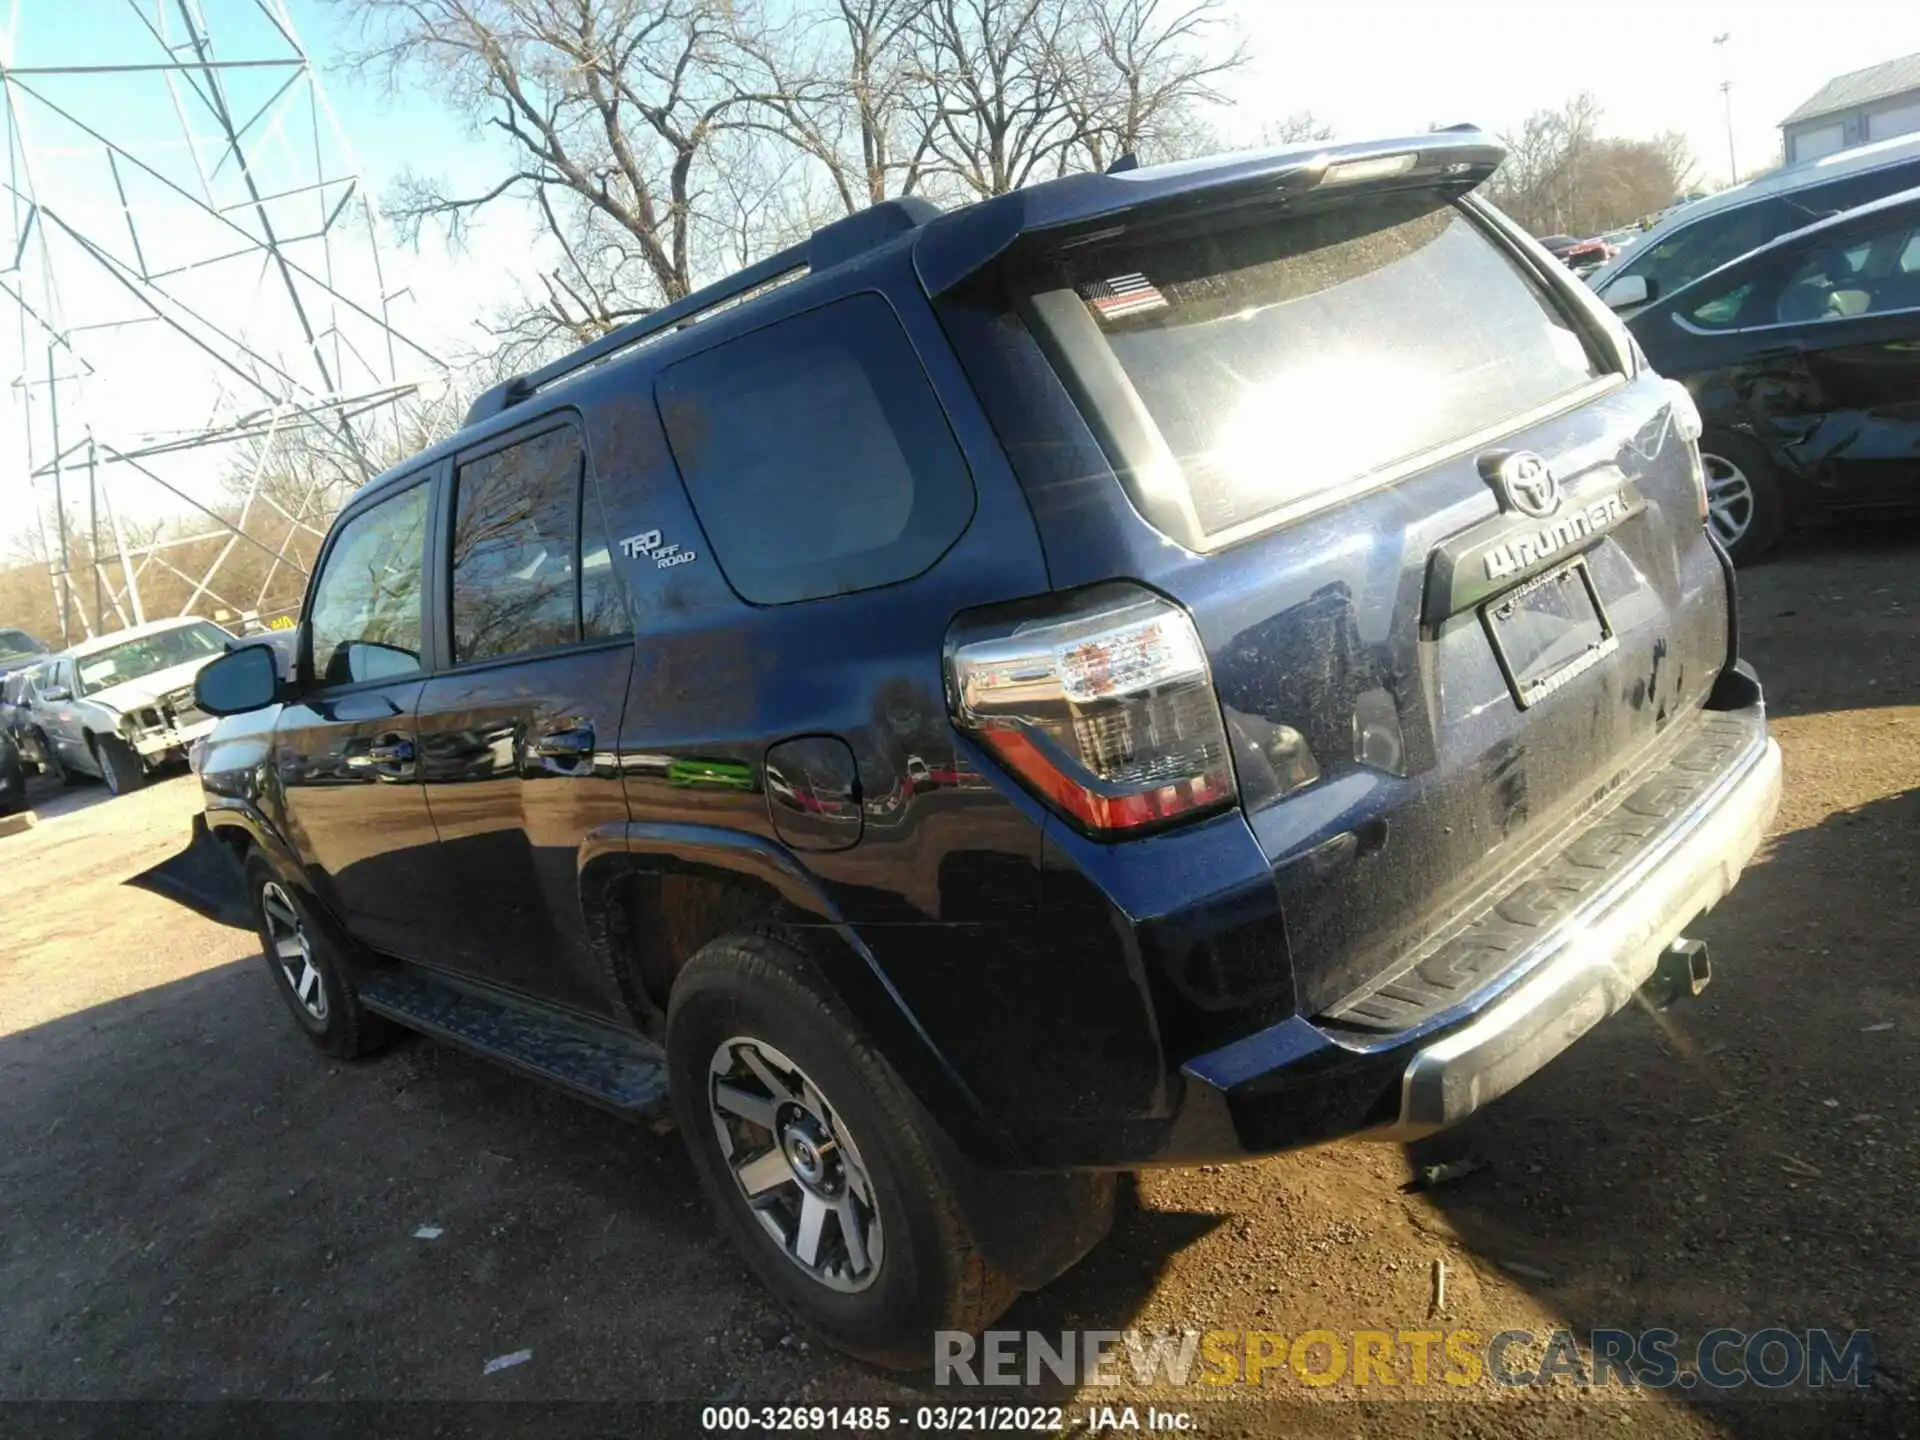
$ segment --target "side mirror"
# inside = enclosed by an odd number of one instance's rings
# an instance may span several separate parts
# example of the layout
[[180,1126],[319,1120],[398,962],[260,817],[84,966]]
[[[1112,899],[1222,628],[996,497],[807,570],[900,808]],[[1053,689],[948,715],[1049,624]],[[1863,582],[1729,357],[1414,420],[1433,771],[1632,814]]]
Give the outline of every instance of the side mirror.
[[55,685],[42,689],[39,693],[42,700],[51,703],[58,703],[72,700],[71,692],[67,687]]
[[1648,304],[1657,297],[1658,289],[1657,284],[1643,275],[1635,274],[1620,277],[1602,291],[1601,297],[1609,307],[1616,310]]
[[275,652],[268,645],[248,644],[212,661],[200,670],[194,682],[195,704],[206,713],[218,716],[239,714],[264,708],[274,703],[281,695]]

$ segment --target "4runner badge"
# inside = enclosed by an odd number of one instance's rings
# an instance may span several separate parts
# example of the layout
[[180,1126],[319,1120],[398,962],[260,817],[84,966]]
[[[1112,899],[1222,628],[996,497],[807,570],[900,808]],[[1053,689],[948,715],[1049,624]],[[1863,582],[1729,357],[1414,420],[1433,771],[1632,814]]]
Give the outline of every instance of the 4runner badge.
[[1594,536],[1606,533],[1635,511],[1635,498],[1622,490],[1580,505],[1549,525],[1504,539],[1485,550],[1484,565],[1488,580],[1499,580],[1529,568]]
[[696,560],[697,552],[683,549],[677,544],[664,544],[661,530],[655,529],[621,540],[620,545],[621,552],[630,559],[651,558],[658,569],[665,569]]

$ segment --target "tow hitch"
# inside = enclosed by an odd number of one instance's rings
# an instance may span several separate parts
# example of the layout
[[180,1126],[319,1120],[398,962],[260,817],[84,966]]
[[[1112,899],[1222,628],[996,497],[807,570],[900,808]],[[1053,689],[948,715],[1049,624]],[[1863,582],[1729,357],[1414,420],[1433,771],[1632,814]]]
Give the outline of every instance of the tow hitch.
[[1640,987],[1643,997],[1655,1007],[1663,1007],[1678,999],[1700,995],[1710,982],[1711,972],[1708,947],[1703,941],[1681,938],[1672,942],[1660,955],[1654,974]]

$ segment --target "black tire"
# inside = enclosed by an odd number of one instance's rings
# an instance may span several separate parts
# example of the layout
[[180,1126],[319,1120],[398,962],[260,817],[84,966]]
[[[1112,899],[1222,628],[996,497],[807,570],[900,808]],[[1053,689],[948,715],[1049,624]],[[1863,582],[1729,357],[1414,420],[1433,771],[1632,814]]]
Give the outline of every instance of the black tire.
[[[310,907],[298,887],[281,880],[264,856],[256,849],[245,862],[247,890],[266,965],[277,991],[302,1030],[322,1052],[340,1059],[351,1059],[384,1049],[398,1031],[390,1021],[361,1009],[335,949],[324,930],[314,922]],[[270,920],[269,897],[277,908],[296,917],[298,938],[304,940],[305,950],[284,958],[277,953],[276,920]]]
[[[676,981],[669,1008],[667,1041],[674,1109],[701,1181],[734,1243],[775,1298],[832,1345],[872,1364],[902,1370],[926,1368],[932,1361],[935,1330],[981,1331],[1002,1313],[1019,1292],[1009,1277],[987,1259],[965,1219],[961,1195],[962,1163],[938,1127],[860,1032],[799,949],[769,934],[754,933],[715,940],[693,957]],[[802,1072],[825,1104],[841,1155],[853,1154],[869,1186],[880,1255],[863,1287],[849,1292],[815,1277],[762,1223],[735,1177],[716,1128],[710,1067],[727,1044],[740,1037],[772,1047]],[[797,1179],[774,1187],[804,1206],[807,1196]],[[849,1257],[843,1220],[835,1220],[833,1231],[842,1256]],[[842,1277],[859,1272],[859,1263],[843,1257]]]
[[1728,517],[1745,517],[1737,535],[1729,536],[1718,515],[1710,517],[1709,525],[1736,564],[1750,564],[1764,557],[1780,541],[1788,526],[1789,516],[1785,492],[1778,470],[1764,446],[1749,437],[1724,430],[1708,430],[1700,441],[1703,464],[1706,468],[1710,507],[1716,504],[1715,484],[1734,484],[1736,476],[1745,482],[1748,502],[1721,502]]
[[119,737],[103,736],[95,739],[93,749],[104,782],[109,791],[117,797],[143,788],[147,778],[144,765],[137,753]]
[[87,777],[67,767],[43,732],[36,730],[36,735],[44,760],[44,772],[64,786],[71,787],[78,785]]

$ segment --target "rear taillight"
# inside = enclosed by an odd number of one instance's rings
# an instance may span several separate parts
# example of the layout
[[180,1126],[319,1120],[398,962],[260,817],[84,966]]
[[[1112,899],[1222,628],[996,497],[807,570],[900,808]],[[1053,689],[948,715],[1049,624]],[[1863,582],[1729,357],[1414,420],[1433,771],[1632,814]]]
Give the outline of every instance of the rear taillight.
[[1110,839],[1233,804],[1236,794],[1226,735],[1199,635],[1186,611],[1156,594],[1115,582],[1043,602],[1044,609],[978,611],[956,620],[946,649],[950,702],[955,725],[981,742],[1016,778],[1087,832]]
[[1703,422],[1695,401],[1684,384],[1674,379],[1666,382],[1676,431],[1685,446],[1696,503],[1697,517],[1704,525],[1708,517],[1708,496],[1703,462],[1698,443],[1703,433]]

